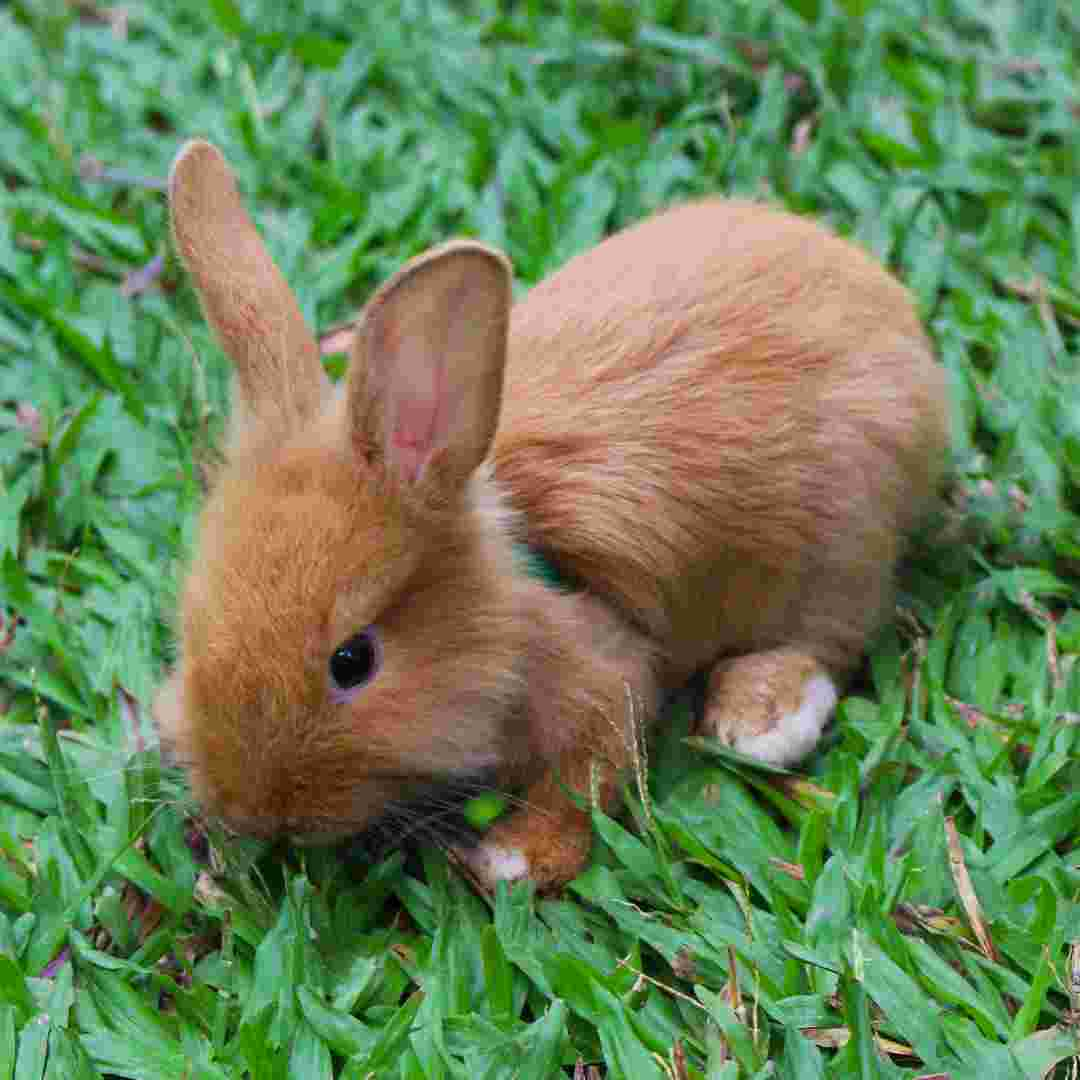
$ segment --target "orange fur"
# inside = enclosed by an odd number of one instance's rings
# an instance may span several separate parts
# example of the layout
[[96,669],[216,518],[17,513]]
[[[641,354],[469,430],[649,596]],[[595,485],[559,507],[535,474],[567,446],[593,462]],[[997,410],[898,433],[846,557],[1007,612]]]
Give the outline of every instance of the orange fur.
[[[225,464],[203,511],[199,547],[183,593],[180,661],[156,703],[163,741],[188,768],[196,797],[236,827],[263,834],[338,835],[361,829],[386,805],[438,779],[489,769],[523,793],[523,805],[463,857],[485,881],[526,872],[544,886],[566,881],[588,856],[589,817],[566,797],[563,785],[613,802],[618,774],[633,756],[632,713],[651,719],[662,689],[736,654],[749,661],[717,667],[714,731],[732,741],[776,727],[777,715],[850,670],[885,609],[901,535],[932,497],[947,442],[944,384],[905,290],[862,252],[809,222],[752,204],[709,200],[670,211],[605,241],[535,288],[509,315],[506,263],[476,244],[449,245],[413,263],[381,290],[365,312],[344,394],[332,395],[309,365],[311,337],[258,298],[280,284],[218,155],[205,144],[192,144],[175,165],[170,194],[179,246],[197,281],[207,314],[237,366],[238,406]],[[347,705],[328,697],[327,664],[335,646],[372,623],[382,635],[383,667]],[[549,553],[588,593],[560,594],[531,581],[514,562],[518,534]]]
[[944,385],[905,291],[863,252],[811,223],[752,204],[714,201],[678,208],[610,239],[535,288],[514,311],[503,415],[493,454],[496,475],[527,523],[530,539],[629,614],[663,644],[676,667],[692,670],[727,652],[741,652],[802,639],[828,662],[851,664],[880,613],[899,532],[925,505],[945,455]]

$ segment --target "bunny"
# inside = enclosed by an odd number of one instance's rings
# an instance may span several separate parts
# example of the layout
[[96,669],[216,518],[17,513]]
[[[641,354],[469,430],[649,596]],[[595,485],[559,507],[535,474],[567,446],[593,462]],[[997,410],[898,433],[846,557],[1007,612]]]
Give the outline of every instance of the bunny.
[[[948,444],[946,386],[906,290],[863,251],[807,220],[749,202],[709,199],[666,210],[582,253],[511,306],[511,269],[503,255],[471,240],[451,242],[411,261],[375,293],[357,325],[346,379],[336,388],[323,373],[317,344],[242,204],[229,166],[208,142],[185,145],[171,169],[169,196],[176,245],[236,375],[224,463],[212,480],[181,599],[178,660],[154,702],[163,748],[188,770],[193,794],[211,814],[241,833],[331,841],[440,803],[439,792],[495,788],[518,793],[517,806],[457,857],[482,885],[527,877],[550,889],[579,874],[589,858],[590,806],[613,807],[641,725],[651,722],[665,691],[707,671],[703,732],[765,762],[792,764],[813,748],[869,638],[886,611],[902,536],[934,498]],[[543,553],[571,587],[553,588],[528,570],[522,545]]]

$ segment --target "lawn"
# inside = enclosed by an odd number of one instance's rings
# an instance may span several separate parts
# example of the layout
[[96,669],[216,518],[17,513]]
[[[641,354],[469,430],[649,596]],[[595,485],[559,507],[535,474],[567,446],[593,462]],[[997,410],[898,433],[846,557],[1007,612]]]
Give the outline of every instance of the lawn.
[[[1080,8],[1044,0],[175,0],[104,6],[89,0],[15,0],[0,7],[0,785],[0,1080],[288,1078],[855,1078],[1075,1078],[1080,1067],[1080,596]],[[917,542],[901,579],[895,621],[882,632],[821,749],[795,777],[771,774],[689,741],[690,698],[676,702],[618,821],[597,815],[594,863],[559,896],[537,897],[526,886],[478,897],[433,849],[372,863],[318,849],[269,851],[202,832],[178,777],[162,771],[148,702],[169,654],[176,575],[227,401],[227,369],[171,252],[162,186],[173,153],[192,134],[222,146],[337,375],[342,324],[404,259],[453,234],[473,234],[509,252],[521,290],[602,235],[667,203],[711,191],[757,196],[823,219],[870,249],[912,287],[951,380],[956,428],[946,507]]]

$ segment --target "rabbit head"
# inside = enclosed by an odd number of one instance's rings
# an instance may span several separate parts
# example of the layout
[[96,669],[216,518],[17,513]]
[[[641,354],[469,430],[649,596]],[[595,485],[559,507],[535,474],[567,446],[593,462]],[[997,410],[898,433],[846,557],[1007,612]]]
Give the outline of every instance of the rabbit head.
[[154,704],[163,746],[188,772],[194,795],[210,813],[238,831],[329,838],[362,830],[385,810],[442,783],[486,775],[513,754],[515,703],[525,691],[519,670],[524,622],[506,535],[491,524],[499,515],[483,465],[499,414],[510,295],[510,271],[503,257],[473,242],[455,242],[413,261],[377,293],[361,316],[345,383],[334,388],[323,371],[316,341],[242,204],[232,175],[218,150],[203,141],[185,146],[173,166],[168,188],[176,245],[235,373],[232,417],[224,457],[206,500],[181,599],[178,660]]

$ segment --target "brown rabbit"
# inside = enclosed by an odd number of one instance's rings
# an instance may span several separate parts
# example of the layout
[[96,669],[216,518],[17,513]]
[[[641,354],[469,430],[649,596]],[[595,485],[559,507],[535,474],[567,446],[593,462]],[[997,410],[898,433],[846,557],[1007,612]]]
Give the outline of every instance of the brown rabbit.
[[[202,511],[199,545],[183,591],[179,661],[156,701],[163,744],[188,768],[194,793],[209,811],[240,831],[309,839],[348,836],[450,785],[491,783],[520,794],[520,806],[460,855],[484,883],[527,876],[549,887],[580,872],[589,853],[590,821],[564,787],[610,806],[632,749],[633,713],[651,720],[662,691],[710,668],[704,730],[767,762],[790,763],[812,749],[837,700],[837,691],[886,609],[901,535],[932,497],[947,446],[945,386],[906,291],[861,250],[807,221],[751,203],[711,200],[679,207],[608,239],[538,285],[511,311],[511,271],[504,257],[474,242],[454,242],[415,259],[379,290],[362,315],[342,390],[324,377],[316,343],[240,201],[231,172],[212,145],[192,141],[175,160],[169,192],[177,245],[237,376],[226,458]],[[545,553],[580,590],[554,590],[530,574],[519,556],[522,541]]]

